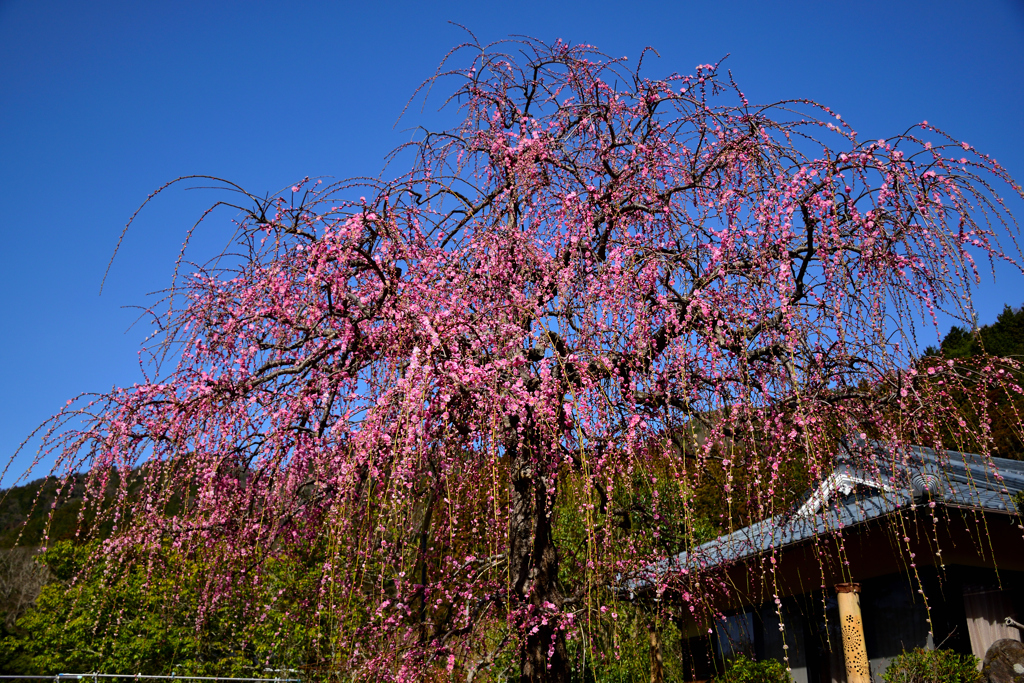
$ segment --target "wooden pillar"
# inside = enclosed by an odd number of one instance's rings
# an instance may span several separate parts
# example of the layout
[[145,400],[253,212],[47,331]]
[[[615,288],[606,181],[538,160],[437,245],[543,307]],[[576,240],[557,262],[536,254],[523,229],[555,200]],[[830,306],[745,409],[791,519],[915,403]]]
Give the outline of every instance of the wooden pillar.
[[836,584],[838,606],[845,665],[847,676],[847,683],[870,683],[869,663],[867,657],[862,618],[859,599],[860,585],[856,583]]

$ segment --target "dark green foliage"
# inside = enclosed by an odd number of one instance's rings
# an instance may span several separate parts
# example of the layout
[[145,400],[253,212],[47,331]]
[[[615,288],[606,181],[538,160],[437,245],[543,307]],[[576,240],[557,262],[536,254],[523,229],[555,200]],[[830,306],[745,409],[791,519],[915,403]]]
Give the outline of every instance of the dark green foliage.
[[0,548],[12,548],[15,544],[25,547],[34,547],[40,545],[48,525],[50,539],[54,541],[73,539],[79,524],[84,488],[84,478],[78,474],[67,483],[51,478],[40,479],[0,492]]
[[776,660],[753,661],[741,654],[730,661],[725,671],[714,679],[717,683],[792,683],[792,678],[783,663]]
[[983,675],[977,670],[978,658],[972,655],[961,655],[950,650],[927,650],[918,647],[895,658],[883,674],[883,678],[886,683],[980,683]]
[[58,543],[41,556],[54,580],[43,588],[34,606],[19,618],[14,629],[0,643],[0,673],[48,675],[63,671],[132,672],[155,674],[229,675],[242,676],[262,675],[263,668],[293,668],[303,660],[308,631],[294,616],[299,609],[292,598],[297,583],[303,583],[303,572],[290,561],[270,560],[262,584],[252,587],[273,596],[282,595],[268,611],[255,614],[236,601],[227,600],[215,605],[200,605],[199,596],[204,574],[201,564],[171,552],[162,553],[170,571],[147,575],[145,565],[136,565],[124,572],[96,563],[95,547],[64,542]]
[[[938,357],[954,361],[958,376],[964,377],[962,386],[947,385],[947,394],[940,400],[951,400],[958,410],[959,428],[954,424],[944,425],[942,437],[947,447],[957,450],[976,452],[986,451],[992,455],[1014,459],[1024,459],[1024,433],[1020,421],[1024,413],[1024,396],[1004,386],[983,391],[970,378],[980,370],[999,369],[1010,373],[1019,383],[1024,382],[1024,373],[1011,361],[1024,362],[1024,306],[1015,310],[1007,305],[992,324],[982,326],[972,333],[955,325],[942,341],[939,349],[931,347],[925,350],[924,364],[928,366],[930,358]],[[989,439],[983,443],[975,439],[964,439],[963,422],[972,425],[976,433],[989,432]],[[979,407],[985,403],[984,411]]]
[[[60,541],[70,540],[81,542],[89,538],[109,538],[112,522],[105,516],[114,502],[113,496],[122,484],[120,474],[115,470],[110,473],[99,507],[92,503],[83,510],[88,474],[76,473],[65,479],[47,477],[0,491],[0,548],[25,547],[40,547],[45,541],[50,545]],[[127,476],[125,483],[126,492],[129,497],[140,488],[143,467]],[[98,513],[102,521],[97,523]],[[97,495],[92,490],[89,495]]]
[[[691,671],[682,657],[685,645],[680,632],[672,621],[658,616],[647,606],[619,603],[608,613],[616,615],[613,619],[600,621],[588,642],[576,640],[571,643],[570,650],[571,659],[570,678],[571,683],[646,683],[652,679],[651,673],[655,646],[660,651],[663,680],[673,682],[691,680]],[[656,629],[658,646],[653,645],[652,628]],[[504,680],[500,676],[486,680]]]
[[[560,577],[565,585],[577,585],[587,577],[590,545],[619,546],[623,553],[642,551],[673,555],[715,537],[714,529],[706,519],[691,509],[692,496],[685,483],[674,477],[668,467],[658,464],[645,471],[622,476],[608,493],[605,482],[588,483],[581,477],[568,478],[561,488],[553,530],[561,550]],[[570,642],[571,680],[575,683],[628,683],[649,681],[652,662],[652,626],[657,631],[666,681],[682,681],[687,670],[681,658],[681,635],[675,624],[650,605],[626,602],[609,590],[595,590],[587,598],[596,610],[588,616],[589,638]],[[590,505],[589,524],[581,513]],[[511,659],[505,666],[509,671],[515,668]],[[496,665],[493,672],[504,670]]]
[[1024,360],[1024,305],[1015,311],[1007,304],[994,323],[981,326],[975,334],[958,326],[953,326],[941,342],[939,349],[928,347],[925,351],[925,355],[939,355],[951,359],[958,359],[972,357],[985,353],[994,356],[1015,358]]

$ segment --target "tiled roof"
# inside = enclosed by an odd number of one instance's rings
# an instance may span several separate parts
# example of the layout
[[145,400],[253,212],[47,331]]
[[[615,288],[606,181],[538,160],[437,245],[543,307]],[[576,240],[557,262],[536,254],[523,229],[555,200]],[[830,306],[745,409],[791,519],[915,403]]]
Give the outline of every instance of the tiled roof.
[[[940,454],[929,448],[914,446],[903,450],[895,457],[873,444],[875,453],[865,459],[866,444],[860,442],[859,457],[842,456],[833,474],[808,496],[805,503],[790,513],[775,516],[704,544],[691,551],[650,566],[645,575],[630,583],[631,590],[669,574],[684,570],[697,571],[731,563],[845,529],[886,515],[899,509],[922,504],[925,498],[948,506],[1007,513],[1016,512],[1012,496],[1024,490],[1024,462],[949,451]],[[850,464],[855,459],[868,465],[859,467]]]

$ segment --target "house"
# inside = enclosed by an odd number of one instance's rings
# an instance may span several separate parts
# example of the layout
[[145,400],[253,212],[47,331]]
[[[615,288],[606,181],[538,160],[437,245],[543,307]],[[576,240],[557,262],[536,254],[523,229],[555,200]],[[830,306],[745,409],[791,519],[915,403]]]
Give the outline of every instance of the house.
[[631,588],[639,595],[660,587],[658,599],[676,600],[687,585],[714,575],[714,585],[725,587],[707,612],[716,614],[710,624],[696,616],[679,621],[692,681],[709,679],[724,660],[737,653],[787,661],[797,683],[877,682],[893,657],[916,647],[944,647],[982,657],[995,639],[1021,639],[1020,630],[1004,621],[1024,614],[1024,527],[1018,507],[1024,495],[1024,462],[917,447],[891,452],[863,441],[845,449],[833,472],[793,510],[737,531],[651,567]]

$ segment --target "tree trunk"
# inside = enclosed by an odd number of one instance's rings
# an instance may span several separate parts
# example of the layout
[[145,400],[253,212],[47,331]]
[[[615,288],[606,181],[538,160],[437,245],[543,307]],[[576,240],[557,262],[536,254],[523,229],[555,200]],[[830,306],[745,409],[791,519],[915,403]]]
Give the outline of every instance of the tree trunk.
[[650,656],[651,654],[650,683],[664,683],[664,671],[660,632],[656,618],[652,617],[649,626]]
[[559,557],[552,535],[552,516],[555,499],[554,478],[546,484],[542,469],[529,446],[531,439],[527,436],[513,438],[517,447],[512,450],[510,544],[510,562],[514,579],[514,591],[531,610],[526,639],[521,661],[520,683],[560,683],[569,680],[569,665],[564,634],[553,619],[544,617],[561,609],[563,597],[558,584]]

